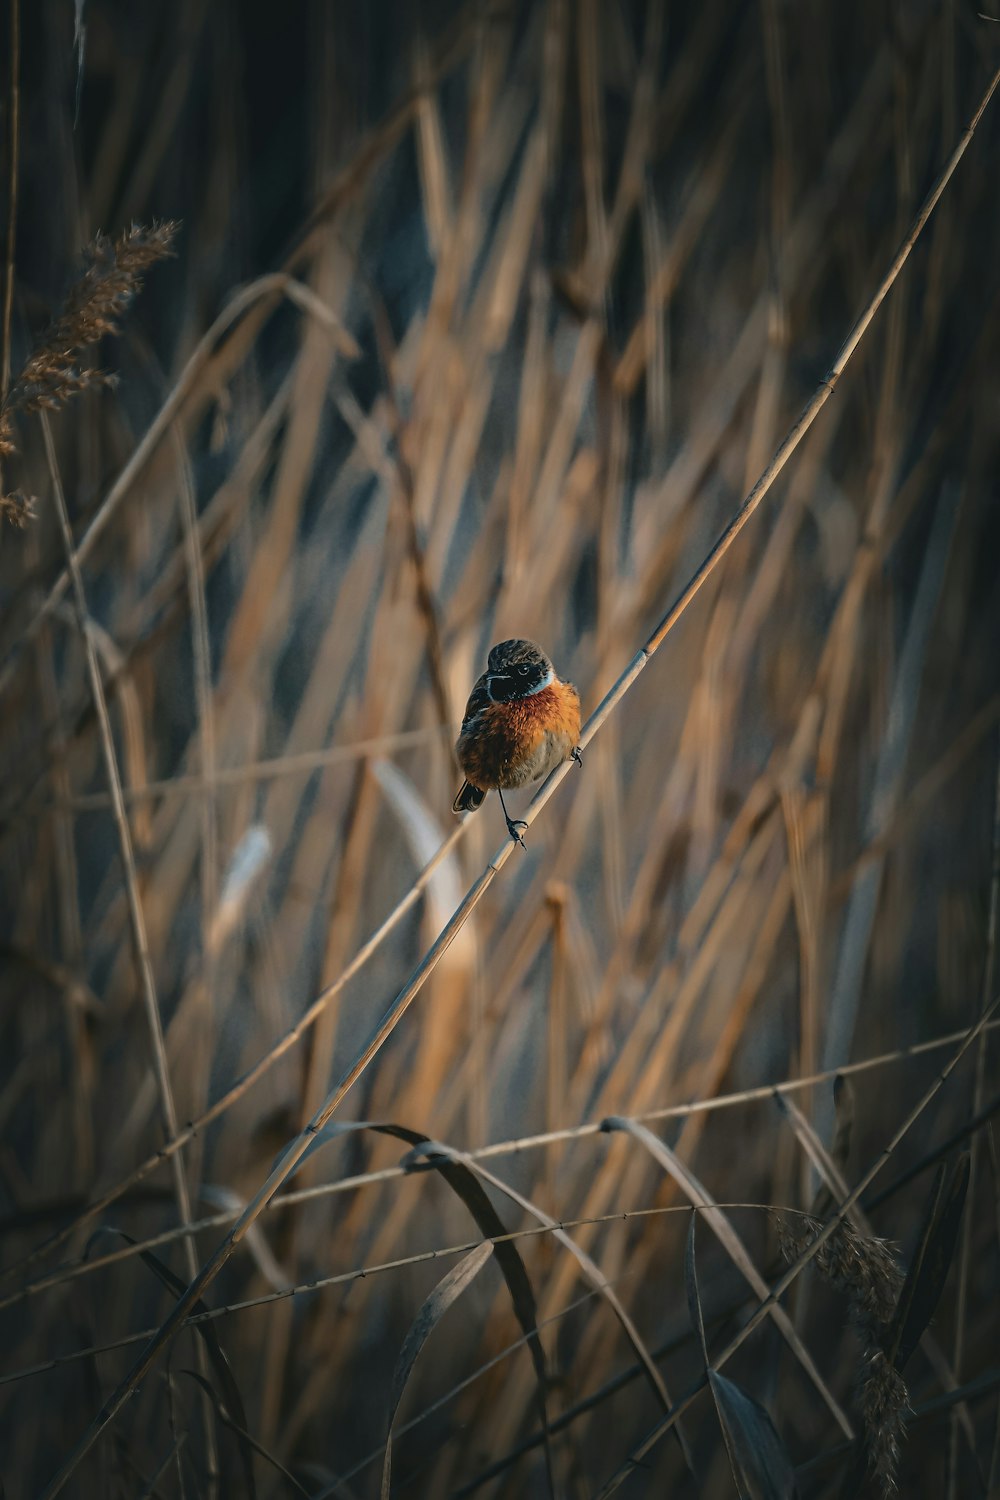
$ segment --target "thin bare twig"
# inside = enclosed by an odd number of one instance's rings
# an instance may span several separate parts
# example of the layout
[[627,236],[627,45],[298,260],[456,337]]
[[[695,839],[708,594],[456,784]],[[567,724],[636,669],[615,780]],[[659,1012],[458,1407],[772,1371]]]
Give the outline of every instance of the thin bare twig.
[[[105,769],[111,792],[136,962],[145,1008],[164,1132],[168,1145],[177,1137],[177,1122],[154,978],[132,844],[115,747],[97,654],[90,631],[85,589],[63,492],[48,415],[43,409],[40,416],[55,505],[67,557],[67,569],[72,585],[74,607],[86,656],[89,679],[98,718]],[[182,1160],[172,1156],[172,1171],[179,1215],[185,1225],[191,1220],[190,1199]],[[185,1253],[189,1266],[196,1266],[194,1238],[185,1239]]]

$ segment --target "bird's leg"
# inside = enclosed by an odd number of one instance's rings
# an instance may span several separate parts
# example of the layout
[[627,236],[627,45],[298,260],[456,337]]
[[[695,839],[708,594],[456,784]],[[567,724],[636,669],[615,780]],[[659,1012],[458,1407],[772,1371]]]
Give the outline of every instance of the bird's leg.
[[582,769],[583,761],[581,748],[578,746],[572,750],[570,758]]
[[528,825],[524,820],[512,820],[507,812],[503,797],[502,790],[498,788],[498,793],[506,822],[508,832],[512,840],[520,844],[522,848],[526,848],[521,830],[527,829]]

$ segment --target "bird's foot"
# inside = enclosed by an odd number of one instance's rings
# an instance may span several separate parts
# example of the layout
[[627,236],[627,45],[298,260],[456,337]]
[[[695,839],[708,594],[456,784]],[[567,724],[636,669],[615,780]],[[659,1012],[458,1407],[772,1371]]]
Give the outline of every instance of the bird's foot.
[[511,819],[505,812],[506,823],[509,834],[512,840],[520,844],[521,848],[526,848],[522,831],[527,829],[529,825],[523,820]]
[[578,746],[572,750],[570,758],[582,769],[583,764],[583,760],[581,748]]

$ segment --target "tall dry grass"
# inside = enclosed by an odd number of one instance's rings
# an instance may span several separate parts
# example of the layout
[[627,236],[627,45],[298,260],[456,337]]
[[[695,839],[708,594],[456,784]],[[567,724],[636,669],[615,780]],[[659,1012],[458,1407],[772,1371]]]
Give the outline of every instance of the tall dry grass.
[[[998,319],[997,122],[989,109],[842,377],[836,351],[880,285],[996,68],[994,28],[961,10],[617,3],[260,8],[83,6],[81,34],[61,5],[8,5],[4,75],[3,493],[12,520],[1,535],[0,1022],[0,1477],[13,1495],[795,1494],[987,1495],[999,1482],[995,963],[998,887]],[[456,721],[490,643],[513,633],[540,639],[592,712],[634,664],[584,755],[532,814],[527,853],[503,849],[498,806],[453,825]],[[696,597],[684,592],[810,398],[815,418]],[[174,222],[182,224],[133,306],[85,298],[102,280]]]

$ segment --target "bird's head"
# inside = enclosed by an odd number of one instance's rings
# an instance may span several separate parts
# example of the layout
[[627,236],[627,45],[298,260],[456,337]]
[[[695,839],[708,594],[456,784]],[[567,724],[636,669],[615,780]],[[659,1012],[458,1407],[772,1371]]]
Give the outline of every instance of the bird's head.
[[492,699],[498,703],[532,695],[550,684],[555,676],[551,661],[535,643],[521,639],[511,639],[495,645],[489,653],[487,670],[488,688]]

